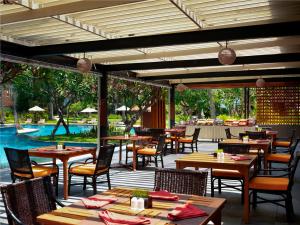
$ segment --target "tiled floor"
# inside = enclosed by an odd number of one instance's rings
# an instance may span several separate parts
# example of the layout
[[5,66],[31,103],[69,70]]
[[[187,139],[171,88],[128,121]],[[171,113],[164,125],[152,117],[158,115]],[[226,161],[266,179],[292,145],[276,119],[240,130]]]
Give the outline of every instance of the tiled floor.
[[[124,169],[111,169],[111,181],[113,187],[121,186],[140,187],[152,189],[154,180],[154,166],[153,164],[145,169],[134,172]],[[250,223],[257,225],[283,225],[287,224],[284,209],[270,204],[262,204],[264,205],[259,205],[255,211],[251,211]],[[223,213],[223,225],[234,225],[243,224],[242,219],[242,211],[243,207],[240,202],[240,193],[233,190],[224,190],[221,195],[215,194],[216,197],[222,197],[228,199]],[[300,168],[298,168],[295,179],[295,183],[293,189],[293,200],[296,216],[294,224],[300,224]],[[70,204],[84,196],[88,196],[92,195],[92,188],[88,187],[84,193],[81,186],[73,186],[71,192],[71,197],[66,201],[62,201],[66,204]],[[174,160],[182,155],[180,154],[176,155],[172,154],[164,157],[165,167],[171,168],[175,168]],[[9,170],[0,170],[0,184],[6,184],[10,183]],[[199,146],[200,151],[209,151],[214,149],[217,147],[215,143],[201,143]],[[2,199],[0,197],[0,224],[3,225],[7,224],[6,220],[6,216],[3,205]],[[99,192],[107,189],[107,185],[104,183],[97,186]],[[62,199],[62,176],[60,179],[60,192],[59,199]],[[118,159],[118,152],[115,152],[113,163],[116,163]],[[209,178],[207,190],[208,196],[210,195],[210,180]]]

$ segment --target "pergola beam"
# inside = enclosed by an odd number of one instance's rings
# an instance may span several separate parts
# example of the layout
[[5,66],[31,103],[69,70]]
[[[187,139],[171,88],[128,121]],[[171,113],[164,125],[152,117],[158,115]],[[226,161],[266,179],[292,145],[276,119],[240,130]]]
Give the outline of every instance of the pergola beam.
[[32,53],[35,55],[52,55],[67,54],[85,52],[105,51],[114,50],[118,50],[166,46],[170,46],[184,44],[215,42],[227,40],[239,40],[257,38],[282,37],[287,36],[300,35],[300,29],[296,29],[296,27],[300,27],[300,21],[295,22],[291,22],[271,24],[257,25],[244,27],[224,28],[220,29],[185,32],[180,33],[156,35],[136,37],[124,38],[108,40],[91,41],[78,43],[70,43],[54,45],[40,46],[32,48]]
[[22,12],[19,12],[3,15],[0,16],[0,20],[2,25],[6,24],[17,23],[27,21],[40,19],[54,16],[59,15],[75,13],[80,12],[97,9],[116,6],[125,4],[136,3],[141,2],[146,0],[116,0],[112,1],[110,0],[92,1],[88,1],[82,0],[84,1],[70,2],[56,5],[43,8],[35,9]]
[[236,77],[257,76],[264,76],[279,75],[300,74],[300,68],[289,68],[285,69],[267,69],[255,70],[235,71],[215,72],[199,73],[183,74],[163,75],[164,76],[143,77],[144,80],[152,80],[150,81],[159,80],[169,80],[178,79],[183,80],[183,84],[184,83],[184,79],[207,78],[226,77]]
[[[134,70],[139,70],[160,69],[175,68],[198,67],[221,66],[221,65],[217,58],[210,59],[200,59],[192,60],[170,61],[158,62],[142,63],[120,64],[113,65],[109,65],[105,66],[105,70],[110,71]],[[300,61],[300,53],[291,53],[289,54],[283,54],[265,55],[251,56],[237,57],[236,61],[235,61],[234,65],[243,64],[251,64],[268,63],[285,62],[289,62]]]

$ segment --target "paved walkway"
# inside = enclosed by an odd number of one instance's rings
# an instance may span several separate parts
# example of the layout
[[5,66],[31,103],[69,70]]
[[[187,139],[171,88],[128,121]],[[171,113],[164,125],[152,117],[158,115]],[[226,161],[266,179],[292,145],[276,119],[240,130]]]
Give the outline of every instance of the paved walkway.
[[[121,186],[134,187],[139,187],[152,189],[154,184],[154,163],[145,169],[134,172],[124,169],[111,169],[111,182],[113,187]],[[255,211],[251,211],[251,215],[250,220],[251,224],[260,225],[286,225],[285,209],[269,204],[262,204],[264,205],[259,205]],[[242,219],[242,210],[243,208],[240,201],[240,193],[236,190],[224,190],[220,196],[215,192],[215,197],[222,197],[228,199],[223,213],[223,225],[236,225],[243,224]],[[298,168],[295,183],[293,190],[293,200],[296,216],[294,224],[300,224],[300,168]],[[67,205],[68,205],[84,196],[88,196],[92,195],[92,187],[88,186],[86,191],[83,192],[81,186],[72,186],[71,193],[71,197],[66,201],[61,201]],[[170,168],[175,168],[174,160],[183,155],[181,154],[176,155],[172,154],[165,157],[164,158],[165,167]],[[6,184],[10,183],[9,170],[0,170],[0,184]],[[217,145],[214,143],[201,143],[199,146],[200,151],[210,151],[216,149]],[[7,224],[3,203],[0,197],[0,224],[3,225]],[[107,186],[106,183],[98,185],[97,189],[99,192],[107,190]],[[60,178],[60,190],[59,199],[62,199],[62,176]],[[118,162],[118,152],[116,152],[113,159],[113,163]],[[207,191],[209,197],[210,194],[210,177],[208,180]],[[75,177],[71,179],[76,181],[81,181],[81,179]]]

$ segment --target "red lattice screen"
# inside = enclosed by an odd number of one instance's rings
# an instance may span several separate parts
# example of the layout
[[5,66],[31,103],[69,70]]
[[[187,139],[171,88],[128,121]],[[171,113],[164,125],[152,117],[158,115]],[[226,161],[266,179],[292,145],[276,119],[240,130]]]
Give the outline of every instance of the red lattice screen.
[[296,87],[272,87],[258,88],[256,89],[257,97],[257,114],[256,118],[258,124],[268,124],[291,125],[300,125],[300,86]]

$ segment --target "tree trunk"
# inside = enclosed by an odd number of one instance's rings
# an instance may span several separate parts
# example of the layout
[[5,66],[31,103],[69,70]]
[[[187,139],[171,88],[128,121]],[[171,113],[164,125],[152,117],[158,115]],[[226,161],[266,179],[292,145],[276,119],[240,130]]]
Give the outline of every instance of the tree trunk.
[[48,105],[49,109],[49,117],[48,115],[49,120],[53,120],[54,116],[53,109],[53,104],[51,101]]
[[64,120],[62,110],[60,109],[58,109],[59,119],[56,124],[51,134],[52,139],[54,139],[55,134],[60,124],[61,123],[62,123],[66,131],[66,135],[70,135],[69,127],[68,126]]
[[5,122],[4,108],[3,103],[4,99],[3,101],[4,95],[3,96],[4,88],[1,84],[0,86],[0,105],[1,111],[0,124],[4,124]]
[[210,115],[211,119],[215,119],[216,117],[215,101],[214,100],[213,90],[211,89],[206,90],[208,91],[209,102],[210,110]]

